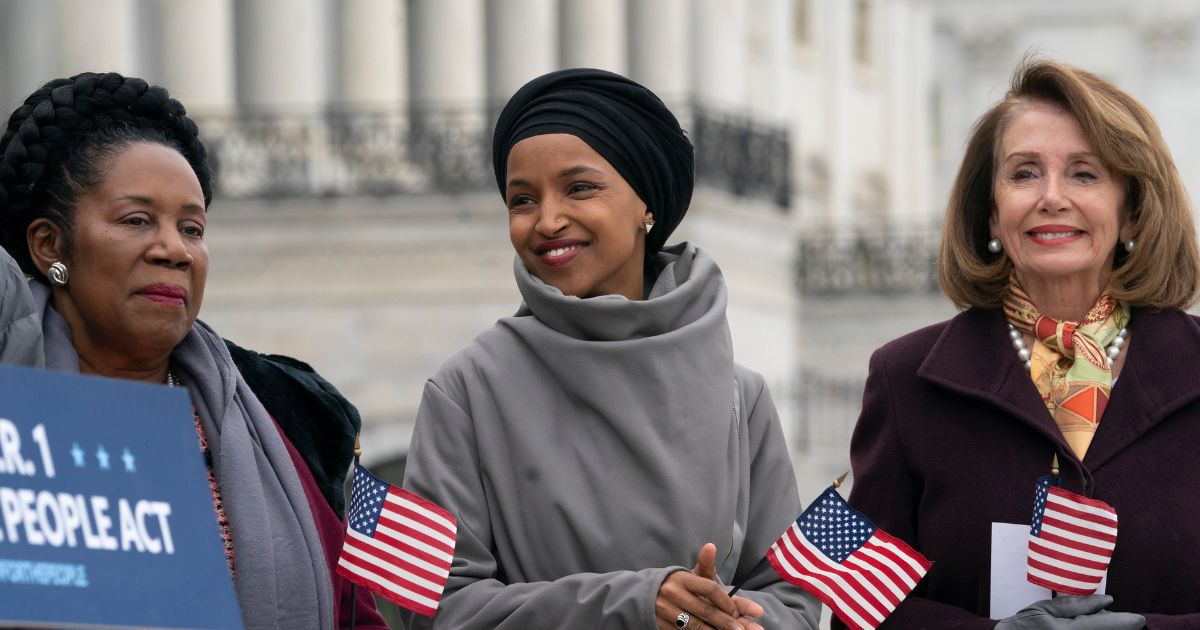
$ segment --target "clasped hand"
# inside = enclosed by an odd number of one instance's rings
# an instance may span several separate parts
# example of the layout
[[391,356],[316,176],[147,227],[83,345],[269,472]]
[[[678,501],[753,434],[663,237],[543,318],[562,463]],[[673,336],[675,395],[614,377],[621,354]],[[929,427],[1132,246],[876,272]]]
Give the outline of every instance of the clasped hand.
[[688,623],[683,627],[687,630],[713,629],[722,630],[764,630],[762,626],[744,617],[761,617],[764,613],[763,608],[748,598],[740,596],[729,597],[725,588],[716,579],[715,559],[717,550],[715,544],[707,543],[700,550],[698,562],[691,572],[679,571],[673,573],[665,579],[660,587],[655,603],[657,627],[661,630],[677,630],[676,621],[682,613],[687,613]]

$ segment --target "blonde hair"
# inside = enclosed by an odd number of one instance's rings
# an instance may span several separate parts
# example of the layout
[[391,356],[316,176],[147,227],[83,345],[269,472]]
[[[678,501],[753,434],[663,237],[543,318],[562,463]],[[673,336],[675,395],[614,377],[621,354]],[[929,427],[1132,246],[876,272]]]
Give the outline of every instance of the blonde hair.
[[1147,110],[1129,95],[1091,73],[1058,62],[1027,59],[1016,67],[1008,94],[975,122],[947,207],[938,262],[938,285],[958,308],[999,306],[1013,266],[1005,255],[988,252],[989,221],[995,208],[993,186],[1000,140],[1008,125],[1032,103],[1051,103],[1075,116],[1096,155],[1109,169],[1127,181],[1126,198],[1137,244],[1131,253],[1117,246],[1109,291],[1115,298],[1131,305],[1159,309],[1183,309],[1195,302],[1200,292],[1200,258],[1190,202],[1160,130]]

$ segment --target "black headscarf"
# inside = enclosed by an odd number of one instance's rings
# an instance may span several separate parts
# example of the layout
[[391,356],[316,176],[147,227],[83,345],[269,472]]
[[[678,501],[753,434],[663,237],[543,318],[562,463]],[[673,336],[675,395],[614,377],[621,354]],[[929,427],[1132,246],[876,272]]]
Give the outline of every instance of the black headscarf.
[[608,161],[632,188],[653,215],[655,226],[646,239],[646,257],[651,257],[661,249],[688,210],[694,185],[694,149],[677,120],[658,97],[645,87],[625,77],[604,70],[579,68],[555,71],[536,78],[520,88],[508,102],[499,116],[493,139],[493,163],[500,194],[505,195],[508,156],[512,148],[523,139],[543,134],[564,133],[577,136]]

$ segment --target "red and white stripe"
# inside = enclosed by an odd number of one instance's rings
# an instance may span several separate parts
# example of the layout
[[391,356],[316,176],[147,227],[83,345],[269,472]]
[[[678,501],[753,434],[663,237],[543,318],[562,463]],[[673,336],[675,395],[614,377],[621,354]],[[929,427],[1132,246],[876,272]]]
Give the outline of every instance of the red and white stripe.
[[393,485],[386,496],[374,537],[366,536],[349,527],[338,564],[339,574],[376,592],[388,599],[419,614],[431,616],[435,613],[449,573],[454,554],[456,535],[456,522],[452,515],[441,508]]
[[1087,498],[1056,487],[1050,487],[1048,493],[1039,536],[1030,535],[1028,554],[1028,581],[1061,593],[1076,595],[1089,595],[1096,591],[1106,572],[1115,546],[1117,531],[1117,515],[1115,510],[1104,502]]
[[768,559],[780,576],[811,593],[832,609],[853,630],[874,630],[912,590],[932,565],[904,542],[880,530],[840,564],[827,557],[805,538],[795,522],[768,551]]

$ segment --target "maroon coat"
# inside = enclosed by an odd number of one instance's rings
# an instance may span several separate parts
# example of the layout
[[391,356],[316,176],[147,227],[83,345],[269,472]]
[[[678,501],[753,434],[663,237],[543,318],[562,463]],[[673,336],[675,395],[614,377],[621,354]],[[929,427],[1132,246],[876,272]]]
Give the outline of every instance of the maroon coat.
[[1200,320],[1178,311],[1134,311],[1124,366],[1083,464],[1071,453],[1010,343],[1002,313],[997,309],[970,309],[947,321],[915,332],[890,343],[873,354],[861,414],[851,444],[855,480],[850,502],[884,529],[914,545],[935,564],[915,592],[885,621],[884,628],[989,628],[990,527],[992,522],[1030,523],[1036,478],[1048,474],[1053,453],[1059,454],[1064,488],[1108,502],[1120,516],[1117,545],[1110,565],[1107,592],[1116,598],[1111,609],[1144,614],[1150,629],[1200,628],[1200,470],[1196,454],[1200,447]]
[[332,584],[335,599],[334,616],[334,627],[340,629],[349,628],[351,615],[355,617],[355,629],[360,630],[387,630],[386,623],[377,611],[374,598],[370,590],[356,586],[336,572],[337,565],[347,526],[333,510],[323,495],[301,452],[295,447],[277,422],[276,427],[289,453],[308,501],[322,546]]

